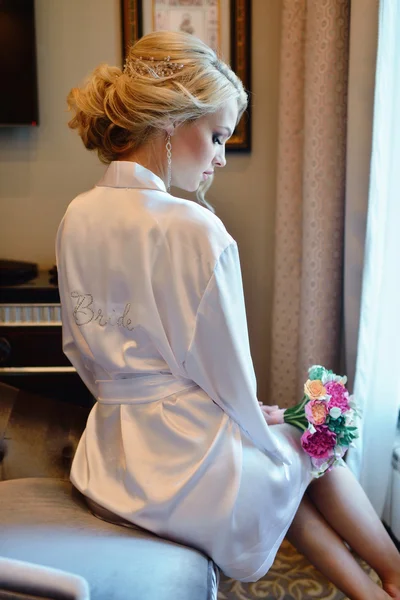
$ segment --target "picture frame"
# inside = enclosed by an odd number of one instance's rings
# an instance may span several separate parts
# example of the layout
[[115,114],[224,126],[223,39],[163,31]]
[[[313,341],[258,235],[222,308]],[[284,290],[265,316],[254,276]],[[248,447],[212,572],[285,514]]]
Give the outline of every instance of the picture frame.
[[[251,92],[251,0],[215,0],[220,5],[218,31],[220,36],[219,45],[226,50],[223,56],[241,80],[247,92]],[[123,58],[125,62],[128,48],[141,37],[154,29],[155,18],[154,13],[154,5],[160,0],[121,0]],[[251,152],[251,109],[250,104],[237,126],[233,134],[226,144],[226,151]],[[190,2],[182,2],[186,12],[190,14]],[[148,10],[152,11],[152,17]],[[178,5],[180,0],[176,0]]]

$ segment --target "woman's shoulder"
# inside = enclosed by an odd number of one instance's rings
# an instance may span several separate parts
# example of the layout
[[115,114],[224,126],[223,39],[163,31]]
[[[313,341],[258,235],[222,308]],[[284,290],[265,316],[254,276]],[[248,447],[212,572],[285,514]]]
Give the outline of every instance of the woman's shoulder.
[[[121,198],[121,190],[117,190],[116,195],[114,188],[95,187],[76,196],[67,207],[65,215],[71,228],[83,222],[87,224],[89,214],[91,226],[95,226],[100,221],[99,227],[107,227],[116,220],[119,227],[131,231],[137,231],[143,229],[151,230],[153,237],[156,230],[169,247],[178,250],[184,247],[190,254],[190,249],[203,253],[210,251],[212,255],[217,256],[221,254],[225,248],[234,242],[221,219],[211,211],[195,201],[177,197],[159,190],[143,189],[132,189],[132,194],[126,194],[126,189]],[[120,215],[123,210],[124,218],[121,222]],[[111,202],[113,209],[109,211]],[[105,213],[108,218],[104,220]],[[138,200],[132,204],[132,200]]]
[[194,201],[170,196],[170,199],[173,209],[170,216],[168,229],[175,235],[181,234],[185,238],[190,237],[194,243],[195,240],[203,240],[207,243],[213,243],[225,247],[234,241],[232,237],[228,232],[222,220],[214,213],[205,207]]
[[65,216],[71,217],[79,214],[90,208],[90,202],[91,202],[95,192],[96,187],[94,187],[80,193],[71,200],[69,202],[66,207],[65,212]]

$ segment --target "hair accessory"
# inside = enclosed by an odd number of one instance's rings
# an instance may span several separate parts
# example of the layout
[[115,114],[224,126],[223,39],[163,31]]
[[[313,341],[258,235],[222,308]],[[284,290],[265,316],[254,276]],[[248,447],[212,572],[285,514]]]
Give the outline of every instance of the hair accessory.
[[139,58],[134,58],[130,61],[125,63],[124,72],[132,76],[138,74],[142,76],[150,76],[158,79],[168,77],[179,71],[185,66],[181,63],[171,62],[170,55],[161,60],[158,60],[153,57],[148,57],[148,58],[140,56]]

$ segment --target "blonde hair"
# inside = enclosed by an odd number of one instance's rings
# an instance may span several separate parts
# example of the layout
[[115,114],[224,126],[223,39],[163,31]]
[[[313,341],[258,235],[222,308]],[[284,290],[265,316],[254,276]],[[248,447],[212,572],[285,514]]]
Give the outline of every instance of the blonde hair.
[[[68,108],[75,113],[68,126],[77,130],[86,148],[97,151],[100,160],[107,164],[129,151],[133,152],[171,124],[192,121],[217,111],[231,98],[238,98],[239,120],[246,108],[248,99],[242,83],[235,73],[218,57],[214,51],[199,39],[189,34],[163,31],[151,33],[138,40],[129,50],[124,69],[103,64],[96,68],[81,88],[73,88],[68,95]],[[163,61],[168,57],[169,63],[180,67],[171,69],[171,74],[151,75],[146,67],[152,58],[156,61]],[[199,190],[198,200],[207,205]]]

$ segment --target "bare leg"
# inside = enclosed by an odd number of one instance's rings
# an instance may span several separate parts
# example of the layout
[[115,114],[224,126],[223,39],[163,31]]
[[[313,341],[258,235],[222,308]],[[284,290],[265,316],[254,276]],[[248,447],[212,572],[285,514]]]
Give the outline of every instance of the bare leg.
[[306,495],[305,495],[286,536],[289,541],[317,567],[319,571],[323,574],[335,585],[352,600],[389,600],[388,594],[373,582],[356,561],[336,532],[328,524]]
[[400,555],[374,510],[361,486],[347,467],[338,467],[318,479],[313,481],[306,493],[330,525],[342,539],[377,572],[385,589],[391,597],[400,600]]

